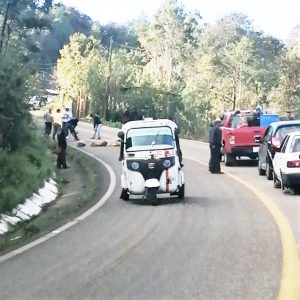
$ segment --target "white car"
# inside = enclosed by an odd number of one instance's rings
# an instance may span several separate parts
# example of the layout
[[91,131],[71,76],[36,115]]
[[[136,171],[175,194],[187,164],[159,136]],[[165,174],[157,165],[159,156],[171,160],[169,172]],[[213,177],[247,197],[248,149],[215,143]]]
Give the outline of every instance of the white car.
[[300,131],[295,131],[287,134],[282,143],[278,151],[275,155],[273,159],[273,163],[274,173],[273,172],[274,187],[281,187],[283,191],[287,188],[300,188]]

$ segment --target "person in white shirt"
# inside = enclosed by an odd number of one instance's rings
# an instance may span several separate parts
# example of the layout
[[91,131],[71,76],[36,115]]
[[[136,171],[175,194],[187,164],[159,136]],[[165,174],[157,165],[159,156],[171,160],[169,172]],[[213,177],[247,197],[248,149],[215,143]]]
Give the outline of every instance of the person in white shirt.
[[65,107],[65,109],[62,115],[62,129],[65,133],[66,137],[68,136],[68,132],[69,130],[68,126],[68,122],[73,119],[73,115],[69,108],[67,107]]

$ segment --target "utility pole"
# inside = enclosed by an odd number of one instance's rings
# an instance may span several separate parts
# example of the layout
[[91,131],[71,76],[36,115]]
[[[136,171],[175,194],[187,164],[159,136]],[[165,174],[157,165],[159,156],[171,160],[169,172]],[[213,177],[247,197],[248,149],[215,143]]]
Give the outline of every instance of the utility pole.
[[112,66],[111,62],[112,60],[112,48],[113,40],[111,35],[110,40],[110,41],[108,53],[108,74],[106,87],[106,91],[104,107],[103,116],[105,121],[107,112],[109,102],[111,97],[111,88],[110,86]]

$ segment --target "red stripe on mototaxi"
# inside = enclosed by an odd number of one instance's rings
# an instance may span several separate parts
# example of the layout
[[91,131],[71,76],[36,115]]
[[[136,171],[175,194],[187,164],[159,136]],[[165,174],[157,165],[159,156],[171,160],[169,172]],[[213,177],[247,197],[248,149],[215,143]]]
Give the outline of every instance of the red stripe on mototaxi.
[[[169,169],[167,169],[165,170],[166,174],[166,191],[168,194],[169,190]],[[167,149],[165,152],[165,157],[167,157],[169,153],[169,152]]]

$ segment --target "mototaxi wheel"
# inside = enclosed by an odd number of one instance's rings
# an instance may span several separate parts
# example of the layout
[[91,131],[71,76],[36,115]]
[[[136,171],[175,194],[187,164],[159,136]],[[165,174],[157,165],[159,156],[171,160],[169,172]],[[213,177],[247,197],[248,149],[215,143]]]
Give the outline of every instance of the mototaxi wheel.
[[158,204],[157,192],[157,188],[148,188],[146,195],[147,200],[150,202],[152,206],[157,206]]
[[184,199],[185,195],[185,185],[183,184],[179,187],[178,194],[178,198],[180,199]]
[[128,191],[122,188],[122,191],[120,197],[122,200],[127,201],[129,200],[129,193],[127,192]]

